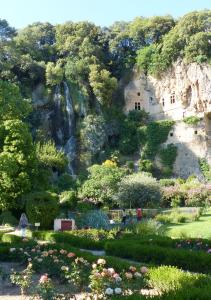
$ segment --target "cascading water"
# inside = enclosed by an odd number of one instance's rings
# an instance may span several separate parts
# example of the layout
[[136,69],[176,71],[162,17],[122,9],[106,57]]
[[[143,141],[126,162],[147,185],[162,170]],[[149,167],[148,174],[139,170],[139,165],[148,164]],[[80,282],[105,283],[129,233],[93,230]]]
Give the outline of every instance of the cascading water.
[[[54,97],[54,102],[55,110],[56,120],[60,123],[61,117],[61,100],[62,96],[61,93],[61,89],[60,85],[56,85]],[[54,124],[56,125],[56,134],[55,139],[56,137],[56,143],[60,145],[60,147],[63,143],[64,137],[63,132],[61,128],[61,124]]]
[[65,105],[67,121],[67,140],[64,146],[64,150],[67,156],[68,160],[68,169],[71,174],[74,175],[73,162],[75,158],[76,154],[76,142],[74,134],[75,124],[75,116],[73,106],[73,102],[71,97],[70,94],[69,88],[66,82],[64,82]]

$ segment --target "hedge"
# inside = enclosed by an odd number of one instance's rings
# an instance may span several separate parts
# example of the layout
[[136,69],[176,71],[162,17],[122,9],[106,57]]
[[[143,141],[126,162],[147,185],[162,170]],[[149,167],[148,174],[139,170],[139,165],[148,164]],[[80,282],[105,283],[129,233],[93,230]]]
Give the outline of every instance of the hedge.
[[5,233],[1,234],[0,235],[0,242],[5,243],[18,243],[22,241],[22,237],[16,235]]
[[138,261],[141,262],[151,263],[156,265],[161,264],[176,266],[190,271],[206,273],[211,273],[211,255],[201,251],[195,252],[188,250],[166,248],[154,245],[141,244],[137,244],[130,243],[127,240],[123,241],[119,241],[107,242],[105,245],[105,249],[107,254]]
[[134,243],[139,244],[148,244],[155,245],[163,247],[168,247],[175,248],[176,246],[176,244],[186,241],[188,241],[192,244],[199,242],[201,242],[209,247],[211,247],[211,240],[198,238],[193,238],[185,239],[179,238],[173,239],[169,237],[165,236],[153,235],[149,236],[145,236],[137,234],[138,235],[130,234],[123,234],[122,239],[125,240],[130,240]]
[[80,248],[96,250],[103,250],[105,241],[96,241],[89,238],[75,236],[68,232],[63,232],[43,231],[37,231],[32,233],[33,238],[37,238],[38,239],[52,242],[63,243]]

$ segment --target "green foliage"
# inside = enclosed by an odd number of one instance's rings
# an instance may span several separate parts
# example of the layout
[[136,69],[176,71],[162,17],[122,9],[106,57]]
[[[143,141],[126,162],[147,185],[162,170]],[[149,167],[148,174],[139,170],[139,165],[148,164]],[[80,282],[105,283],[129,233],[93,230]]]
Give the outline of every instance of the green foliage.
[[137,126],[135,122],[132,122],[127,119],[122,122],[120,130],[120,136],[119,143],[118,147],[120,152],[125,155],[133,154],[134,152],[138,150],[139,144],[139,142],[137,130]]
[[184,122],[189,125],[196,125],[200,122],[200,118],[196,116],[189,116],[191,117],[187,117],[183,119],[183,123]]
[[148,275],[148,283],[151,288],[154,288],[159,291],[168,293],[170,291],[175,290],[179,290],[185,286],[187,290],[193,286],[199,286],[203,285],[204,287],[209,285],[210,279],[208,279],[206,275],[198,274],[192,274],[188,272],[185,272],[174,267],[166,266],[160,266],[162,267],[155,268],[151,268]]
[[50,228],[53,224],[53,220],[57,217],[59,210],[58,201],[58,197],[56,194],[52,193],[45,191],[47,192],[35,192],[29,195],[26,204],[26,213],[29,218],[29,221],[33,224],[37,222],[40,223],[41,228]]
[[94,209],[94,207],[95,207],[93,203],[86,201],[78,201],[77,204],[77,208],[76,206],[77,211],[79,211],[81,213],[86,213]]
[[29,25],[25,28],[19,31],[18,35],[15,38],[15,42],[17,47],[22,54],[28,54],[33,58],[31,59],[41,61],[43,60],[45,61],[50,60],[51,57],[54,53],[55,34],[55,30],[54,26],[49,23],[40,23],[38,22],[33,24]]
[[161,233],[161,228],[160,224],[156,221],[152,219],[148,219],[150,220],[144,220],[135,224],[130,227],[130,230],[132,230],[132,233],[136,235],[141,235],[143,239],[143,236],[147,236],[156,235]]
[[159,183],[161,186],[162,187],[174,186],[176,184],[175,179],[171,179],[165,178],[166,179],[161,179],[160,178]]
[[175,211],[174,211],[171,213],[160,214],[156,215],[155,219],[160,222],[165,223],[182,223],[191,222],[199,220],[199,216],[198,213],[182,213]]
[[210,166],[206,160],[207,159],[199,159],[199,163],[201,171],[207,181],[210,181],[211,179],[211,170]]
[[50,141],[47,142],[43,144],[39,143],[37,143],[36,148],[36,152],[37,158],[40,164],[43,168],[52,169],[56,169],[60,171],[64,171],[67,164],[67,159],[63,151],[59,150],[57,150],[54,142]]
[[137,51],[137,57],[136,59],[137,65],[146,75],[148,72],[149,66],[152,60],[152,57],[155,52],[156,46],[153,44],[149,46],[147,46]]
[[88,169],[90,175],[89,175],[87,180],[86,180],[82,186],[80,197],[83,198],[88,198],[97,202],[110,203],[113,196],[117,191],[118,189],[118,184],[120,180],[125,173],[125,170],[120,168],[115,165],[111,165],[111,166],[104,164],[100,165],[94,165]]
[[106,131],[106,126],[104,118],[102,116],[88,115],[84,120],[82,124],[81,135],[81,142],[84,147],[84,151],[89,151],[90,153],[95,154],[101,150],[105,143],[107,138]]
[[201,251],[195,252],[192,251],[190,256],[190,250],[176,249],[165,247],[161,247],[154,245],[144,244],[140,244],[126,240],[120,240],[116,241],[110,241],[105,243],[105,249],[107,254],[138,261],[160,265],[170,265],[178,267],[187,270],[197,272],[210,273],[210,266],[211,258],[209,253],[205,253]]
[[210,40],[210,35],[209,30],[207,30],[211,14],[209,10],[205,10],[203,11],[195,11],[187,14],[180,19],[175,26],[171,26],[172,29],[166,34],[163,37],[158,43],[154,43],[148,47],[142,49],[138,52],[137,63],[145,72],[149,72],[154,75],[159,76],[175,61],[179,58],[184,58],[185,61],[189,63],[192,62],[202,63],[208,61],[211,56],[209,40]]
[[0,224],[3,225],[7,224],[12,225],[17,225],[18,223],[18,221],[15,216],[14,217],[10,211],[3,211],[0,215]]
[[58,232],[44,231],[38,231],[32,233],[33,237],[39,239],[52,242],[61,243],[68,245],[74,246],[78,248],[87,249],[103,249],[103,244],[105,244],[101,241],[97,241],[93,240],[88,237],[81,237],[73,235],[70,233],[64,232],[60,233],[62,232],[56,233]]
[[167,167],[170,169],[170,173],[172,171],[174,163],[176,159],[177,153],[177,146],[176,146],[173,144],[168,144],[166,147],[161,149],[159,153],[163,166]]
[[61,83],[61,82],[63,78],[63,69],[61,65],[59,64],[55,64],[49,61],[46,67],[46,80],[47,84],[53,86],[57,84]]
[[157,121],[149,123],[146,129],[146,139],[147,141],[143,150],[142,157],[143,159],[148,158],[152,159],[155,156],[159,149],[160,145],[166,141],[168,136],[169,132],[174,124],[174,121],[169,120],[166,120],[162,121]]
[[152,173],[153,169],[153,163],[149,160],[139,160],[138,164],[139,170],[140,172],[144,171],[142,172],[147,172]]
[[117,87],[117,82],[116,78],[112,77],[111,76],[110,72],[106,70],[105,69],[101,70],[100,66],[95,65],[91,65],[90,68],[89,81],[95,95],[97,99],[102,105],[107,106],[109,107],[112,103],[112,95],[114,91]]
[[129,111],[128,116],[127,114],[127,119],[131,122],[135,123],[137,126],[144,125],[148,119],[149,115],[145,110],[141,109],[143,110],[135,110]]
[[30,191],[33,182],[37,172],[37,165],[36,160],[35,153],[30,133],[26,124],[19,120],[8,120],[3,122],[0,126],[0,208],[4,210],[12,208],[20,208],[22,205],[21,201],[21,197],[26,193]]
[[121,206],[129,208],[129,207],[133,208],[142,207],[153,207],[159,205],[160,197],[161,199],[160,188],[158,182],[153,178],[143,173],[136,173],[138,174],[129,175],[125,177],[120,181],[119,186],[118,192],[115,196],[115,199],[118,203]]
[[29,113],[31,111],[31,107],[28,101],[22,99],[18,86],[14,84],[4,81],[0,80],[0,123],[4,120],[17,119],[22,119],[26,117]]
[[59,202],[61,207],[63,207],[74,210],[76,208],[77,202],[77,195],[75,191],[73,190],[69,190],[67,191],[63,191],[59,196]]

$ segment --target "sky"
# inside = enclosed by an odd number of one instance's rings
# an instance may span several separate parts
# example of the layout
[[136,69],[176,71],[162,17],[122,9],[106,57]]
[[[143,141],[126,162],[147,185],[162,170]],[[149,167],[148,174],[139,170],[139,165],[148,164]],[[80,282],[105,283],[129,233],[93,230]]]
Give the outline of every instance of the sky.
[[211,9],[211,0],[0,0],[0,18],[8,21],[11,26],[18,28],[22,28],[34,22],[49,22],[53,24],[63,23],[67,21],[89,21],[101,26],[107,26],[111,25],[116,21],[130,21],[139,16],[148,17],[158,15],[164,15],[169,14],[177,18],[188,12],[195,10]]

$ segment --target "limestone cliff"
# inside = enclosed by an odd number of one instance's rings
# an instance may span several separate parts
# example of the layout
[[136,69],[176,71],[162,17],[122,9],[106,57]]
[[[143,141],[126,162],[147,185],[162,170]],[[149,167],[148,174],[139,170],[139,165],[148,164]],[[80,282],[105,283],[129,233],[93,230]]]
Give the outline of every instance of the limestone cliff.
[[[179,176],[186,177],[194,173],[200,177],[200,171],[198,161],[199,158],[206,158],[211,164],[211,66],[207,64],[200,65],[195,63],[187,64],[181,61],[177,61],[166,73],[162,75],[160,79],[150,76],[146,76],[142,73],[134,73],[133,79],[125,88],[125,112],[135,109],[143,108],[150,114],[151,118],[156,120],[163,119],[174,119],[176,123],[168,138],[166,144],[173,143],[177,145],[178,149],[178,155],[175,163],[174,170],[175,174]],[[188,125],[183,122],[184,117],[196,115],[202,119],[198,125],[192,126]]]

